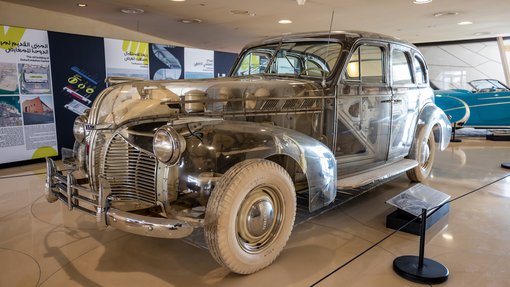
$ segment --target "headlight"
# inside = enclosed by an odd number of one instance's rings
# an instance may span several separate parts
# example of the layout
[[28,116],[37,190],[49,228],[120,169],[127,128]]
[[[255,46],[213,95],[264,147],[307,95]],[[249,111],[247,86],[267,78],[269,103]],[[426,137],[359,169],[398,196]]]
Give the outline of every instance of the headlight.
[[163,126],[157,130],[154,136],[153,143],[153,150],[156,157],[159,161],[172,165],[178,162],[182,153],[186,148],[186,141],[176,130],[169,126]]
[[87,121],[87,117],[83,115],[79,116],[75,119],[73,127],[73,132],[75,139],[78,143],[83,143],[85,139],[86,135],[85,125]]

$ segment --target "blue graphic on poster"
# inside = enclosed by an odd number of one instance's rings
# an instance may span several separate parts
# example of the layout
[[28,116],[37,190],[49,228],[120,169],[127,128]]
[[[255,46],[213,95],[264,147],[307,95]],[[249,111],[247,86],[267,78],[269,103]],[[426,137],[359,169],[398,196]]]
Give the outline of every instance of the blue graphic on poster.
[[178,79],[182,78],[183,67],[181,63],[183,63],[184,53],[184,48],[167,45],[157,44],[150,44],[150,57],[149,55],[150,63],[150,69],[151,79],[156,80],[167,80]]
[[73,123],[76,117],[85,113],[90,109],[95,98],[106,86],[104,82],[105,76],[104,38],[55,32],[49,32],[51,55],[54,97],[57,120],[56,124],[59,147],[73,148],[74,142],[74,137],[72,133]]

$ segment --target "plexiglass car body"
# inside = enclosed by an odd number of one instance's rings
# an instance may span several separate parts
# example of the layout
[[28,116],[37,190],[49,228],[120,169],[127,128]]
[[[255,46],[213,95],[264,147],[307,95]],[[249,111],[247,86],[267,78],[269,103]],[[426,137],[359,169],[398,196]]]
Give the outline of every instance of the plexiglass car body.
[[103,91],[94,102],[89,114],[78,118],[74,124],[76,168],[68,173],[58,171],[53,161],[48,159],[46,198],[51,202],[61,199],[69,206],[95,215],[100,226],[111,226],[131,233],[164,238],[181,238],[189,235],[194,229],[203,227],[206,241],[212,255],[222,265],[237,273],[246,274],[256,272],[272,263],[286,244],[294,223],[298,194],[310,212],[331,204],[339,190],[365,190],[405,171],[413,181],[422,181],[430,174],[437,141],[441,150],[447,147],[452,129],[445,114],[435,106],[424,59],[414,46],[394,38],[365,32],[336,32],[299,34],[267,39],[245,46],[228,77],[216,79],[165,81],[141,81],[118,84]]
[[462,89],[442,90],[435,90],[435,104],[439,107],[449,116],[450,120],[460,126],[482,128],[510,128],[510,114],[509,110],[510,104],[510,89],[498,80],[490,79],[482,79],[469,82],[471,90]]

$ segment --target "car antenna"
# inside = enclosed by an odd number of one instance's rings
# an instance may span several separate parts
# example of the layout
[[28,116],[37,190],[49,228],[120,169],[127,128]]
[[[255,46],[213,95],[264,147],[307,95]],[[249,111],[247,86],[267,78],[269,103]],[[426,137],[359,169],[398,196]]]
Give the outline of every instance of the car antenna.
[[[327,60],[329,56],[329,47],[331,38],[332,26],[333,21],[334,17],[334,11],[333,9],[332,13],[329,30],[328,37],[328,41],[327,45],[325,63],[327,68],[328,63]],[[324,89],[326,86],[326,71],[324,71],[322,80],[321,84]]]

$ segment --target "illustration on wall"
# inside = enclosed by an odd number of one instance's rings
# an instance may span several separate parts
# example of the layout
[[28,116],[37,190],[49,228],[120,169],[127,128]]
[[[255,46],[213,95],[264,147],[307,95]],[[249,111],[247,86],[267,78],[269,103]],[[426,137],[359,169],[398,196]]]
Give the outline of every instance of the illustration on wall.
[[53,113],[54,109],[53,104],[53,96],[22,96],[22,104],[21,104],[23,116],[23,121],[25,125],[44,124],[54,123],[54,117]]
[[132,77],[145,79],[149,79],[149,49],[148,51],[149,44],[145,42],[122,40],[105,38],[104,41],[105,54],[106,70],[107,77],[113,76]]
[[17,126],[21,126],[22,124],[21,114],[19,100],[19,96],[0,96],[0,127]]
[[51,93],[51,86],[49,65],[18,64],[18,68],[20,77],[21,93],[24,94],[47,94]]
[[19,94],[18,86],[17,71],[16,64],[12,63],[0,63],[0,94]]
[[[166,45],[156,44],[151,44],[151,50],[152,54],[150,60],[151,72],[153,80],[180,79],[182,72],[182,68],[181,61],[177,57],[177,55],[182,53],[183,48]],[[155,69],[151,66],[157,66]],[[154,59],[152,56],[154,54]],[[154,70],[156,71],[152,72]]]
[[185,79],[210,78],[214,78],[214,51],[200,49],[190,48],[185,48],[184,52],[185,68]]
[[72,66],[69,72],[69,76],[67,80],[67,85],[62,88],[63,93],[67,95],[72,100],[64,106],[69,110],[78,115],[83,115],[90,107],[92,103],[91,97],[94,93],[99,82],[93,75],[89,75],[87,71],[76,66]]
[[[52,54],[51,59],[53,90],[55,93],[54,100],[59,149],[62,147],[72,149],[74,145],[74,136],[69,132],[73,127],[73,123],[76,117],[83,114],[90,109],[95,98],[105,87],[105,54],[104,39],[100,37],[87,36],[56,32],[49,32],[50,47]],[[70,54],[68,51],[74,51]]]
[[0,26],[0,95],[0,146],[1,150],[0,157],[0,163],[32,159],[36,157],[57,156],[57,139],[54,116],[48,32],[44,31],[6,26]]
[[0,164],[29,159],[58,155],[57,151],[62,147],[73,148],[74,138],[70,131],[76,116],[84,114],[92,105],[95,98],[106,86],[104,81],[107,76],[124,76],[157,80],[222,77],[227,75],[231,65],[235,60],[237,54],[125,40],[113,39],[56,32],[50,32],[25,28],[0,25]]

